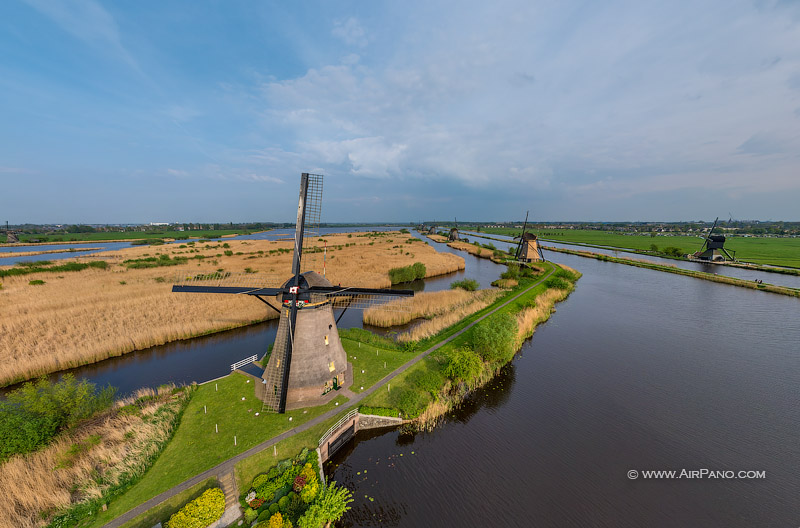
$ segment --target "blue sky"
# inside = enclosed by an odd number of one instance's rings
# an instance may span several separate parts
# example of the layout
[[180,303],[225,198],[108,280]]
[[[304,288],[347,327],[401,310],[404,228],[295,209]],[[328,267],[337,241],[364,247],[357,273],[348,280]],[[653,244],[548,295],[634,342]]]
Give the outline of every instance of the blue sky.
[[791,1],[625,2],[511,2],[246,2],[242,1],[130,2],[11,0],[0,3],[0,214],[11,222],[293,221],[300,171],[325,173],[323,221],[416,221],[422,219],[521,219],[529,209],[534,220],[683,220],[722,217],[798,220],[800,216],[800,3]]

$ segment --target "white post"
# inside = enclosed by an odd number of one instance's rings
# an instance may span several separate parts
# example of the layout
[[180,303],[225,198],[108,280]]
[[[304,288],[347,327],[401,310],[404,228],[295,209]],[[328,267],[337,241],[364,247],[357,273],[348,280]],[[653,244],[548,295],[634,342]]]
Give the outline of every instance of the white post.
[[219,384],[215,383],[215,392],[218,391],[218,385]]
[[387,384],[387,392],[390,392],[390,384]]
[[235,434],[234,436],[234,444],[236,447],[237,443],[237,439]]
[[207,409],[205,404],[204,407],[204,414],[207,414]]
[[277,457],[277,445],[272,446],[274,447],[274,456]]
[[218,424],[215,424],[215,433],[218,433]]

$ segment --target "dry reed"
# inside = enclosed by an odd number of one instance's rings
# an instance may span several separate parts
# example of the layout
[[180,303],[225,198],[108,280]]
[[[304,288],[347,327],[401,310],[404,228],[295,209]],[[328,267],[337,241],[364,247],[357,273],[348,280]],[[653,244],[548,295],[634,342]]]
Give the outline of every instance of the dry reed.
[[[104,260],[110,264],[107,270],[89,269],[78,272],[46,272],[4,279],[0,293],[0,361],[5,366],[0,375],[0,385],[104,359],[167,342],[237,327],[276,317],[276,313],[255,300],[236,295],[172,294],[169,279],[179,274],[212,273],[221,268],[233,272],[244,272],[247,267],[257,276],[289,275],[292,253],[275,251],[291,248],[291,242],[229,240],[227,249],[215,242],[186,245],[139,246],[70,260],[81,262]],[[332,283],[375,288],[390,287],[388,269],[418,262],[425,263],[428,277],[464,269],[464,259],[455,255],[437,252],[429,245],[419,242],[406,244],[404,235],[398,233],[383,237],[328,236],[327,277]],[[154,256],[159,253],[174,257],[189,257],[188,263],[176,266],[128,270],[123,260]],[[29,286],[28,281],[35,278],[45,280],[44,286]],[[321,254],[317,254],[317,269],[321,268]]]
[[479,311],[493,303],[503,292],[499,290],[480,290],[475,292],[471,301],[457,306],[429,320],[426,320],[415,326],[408,331],[398,335],[397,340],[401,342],[417,341],[435,335],[440,331],[453,325],[472,314]]
[[375,326],[386,327],[406,324],[415,319],[422,318],[431,318],[463,305],[471,303],[477,297],[484,294],[478,291],[466,291],[462,289],[454,289],[434,292],[426,292],[418,293],[411,299],[400,301],[406,311],[394,311],[393,303],[383,306],[378,306],[365,310],[363,316],[363,322]]
[[76,253],[100,250],[101,248],[97,247],[93,247],[91,248],[82,248],[60,249],[36,251],[18,252],[4,252],[0,253],[0,259],[7,258],[32,256],[59,253]]
[[[3,499],[0,503],[0,526],[27,528],[36,528],[48,524],[41,512],[53,512],[87,500],[101,497],[107,489],[120,483],[126,475],[144,473],[146,464],[169,437],[176,423],[175,419],[187,397],[186,392],[180,392],[174,396],[164,395],[143,405],[140,415],[118,413],[114,410],[106,412],[103,416],[88,421],[71,432],[60,435],[53,444],[36,452],[11,458],[0,466],[0,487],[3,491]],[[118,404],[130,404],[135,398],[146,394],[142,392]]]
[[444,236],[435,234],[428,234],[427,237],[431,240],[438,243],[444,243],[448,242],[448,238]]

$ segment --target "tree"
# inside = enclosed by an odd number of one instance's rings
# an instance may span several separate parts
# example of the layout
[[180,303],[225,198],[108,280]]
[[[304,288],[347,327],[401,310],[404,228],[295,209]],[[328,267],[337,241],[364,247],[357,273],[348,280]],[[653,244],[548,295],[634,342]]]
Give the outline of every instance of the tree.
[[448,362],[444,369],[444,374],[456,381],[461,380],[469,383],[477,377],[481,370],[482,365],[480,357],[471,349],[467,347],[462,347],[449,351],[447,354]]
[[311,505],[303,516],[298,521],[298,528],[320,528],[323,526],[328,526],[342,517],[344,513],[351,509],[349,505],[353,500],[351,492],[347,489],[343,487],[337,487],[334,481],[330,485],[323,487],[317,500]]
[[517,327],[516,318],[507,313],[501,313],[488,318],[476,325],[472,334],[472,342],[475,351],[487,361],[504,363],[511,359],[515,350]]
[[658,252],[658,246],[655,244],[651,244],[650,246],[650,250],[653,252]]

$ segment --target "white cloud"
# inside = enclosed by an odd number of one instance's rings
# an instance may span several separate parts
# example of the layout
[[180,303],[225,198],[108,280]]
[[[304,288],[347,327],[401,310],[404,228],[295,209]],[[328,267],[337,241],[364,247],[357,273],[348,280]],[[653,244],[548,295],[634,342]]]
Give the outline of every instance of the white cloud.
[[367,45],[368,41],[365,31],[359,22],[355,17],[350,17],[345,19],[335,20],[332,35],[340,39],[347,44],[353,46],[363,47]]

